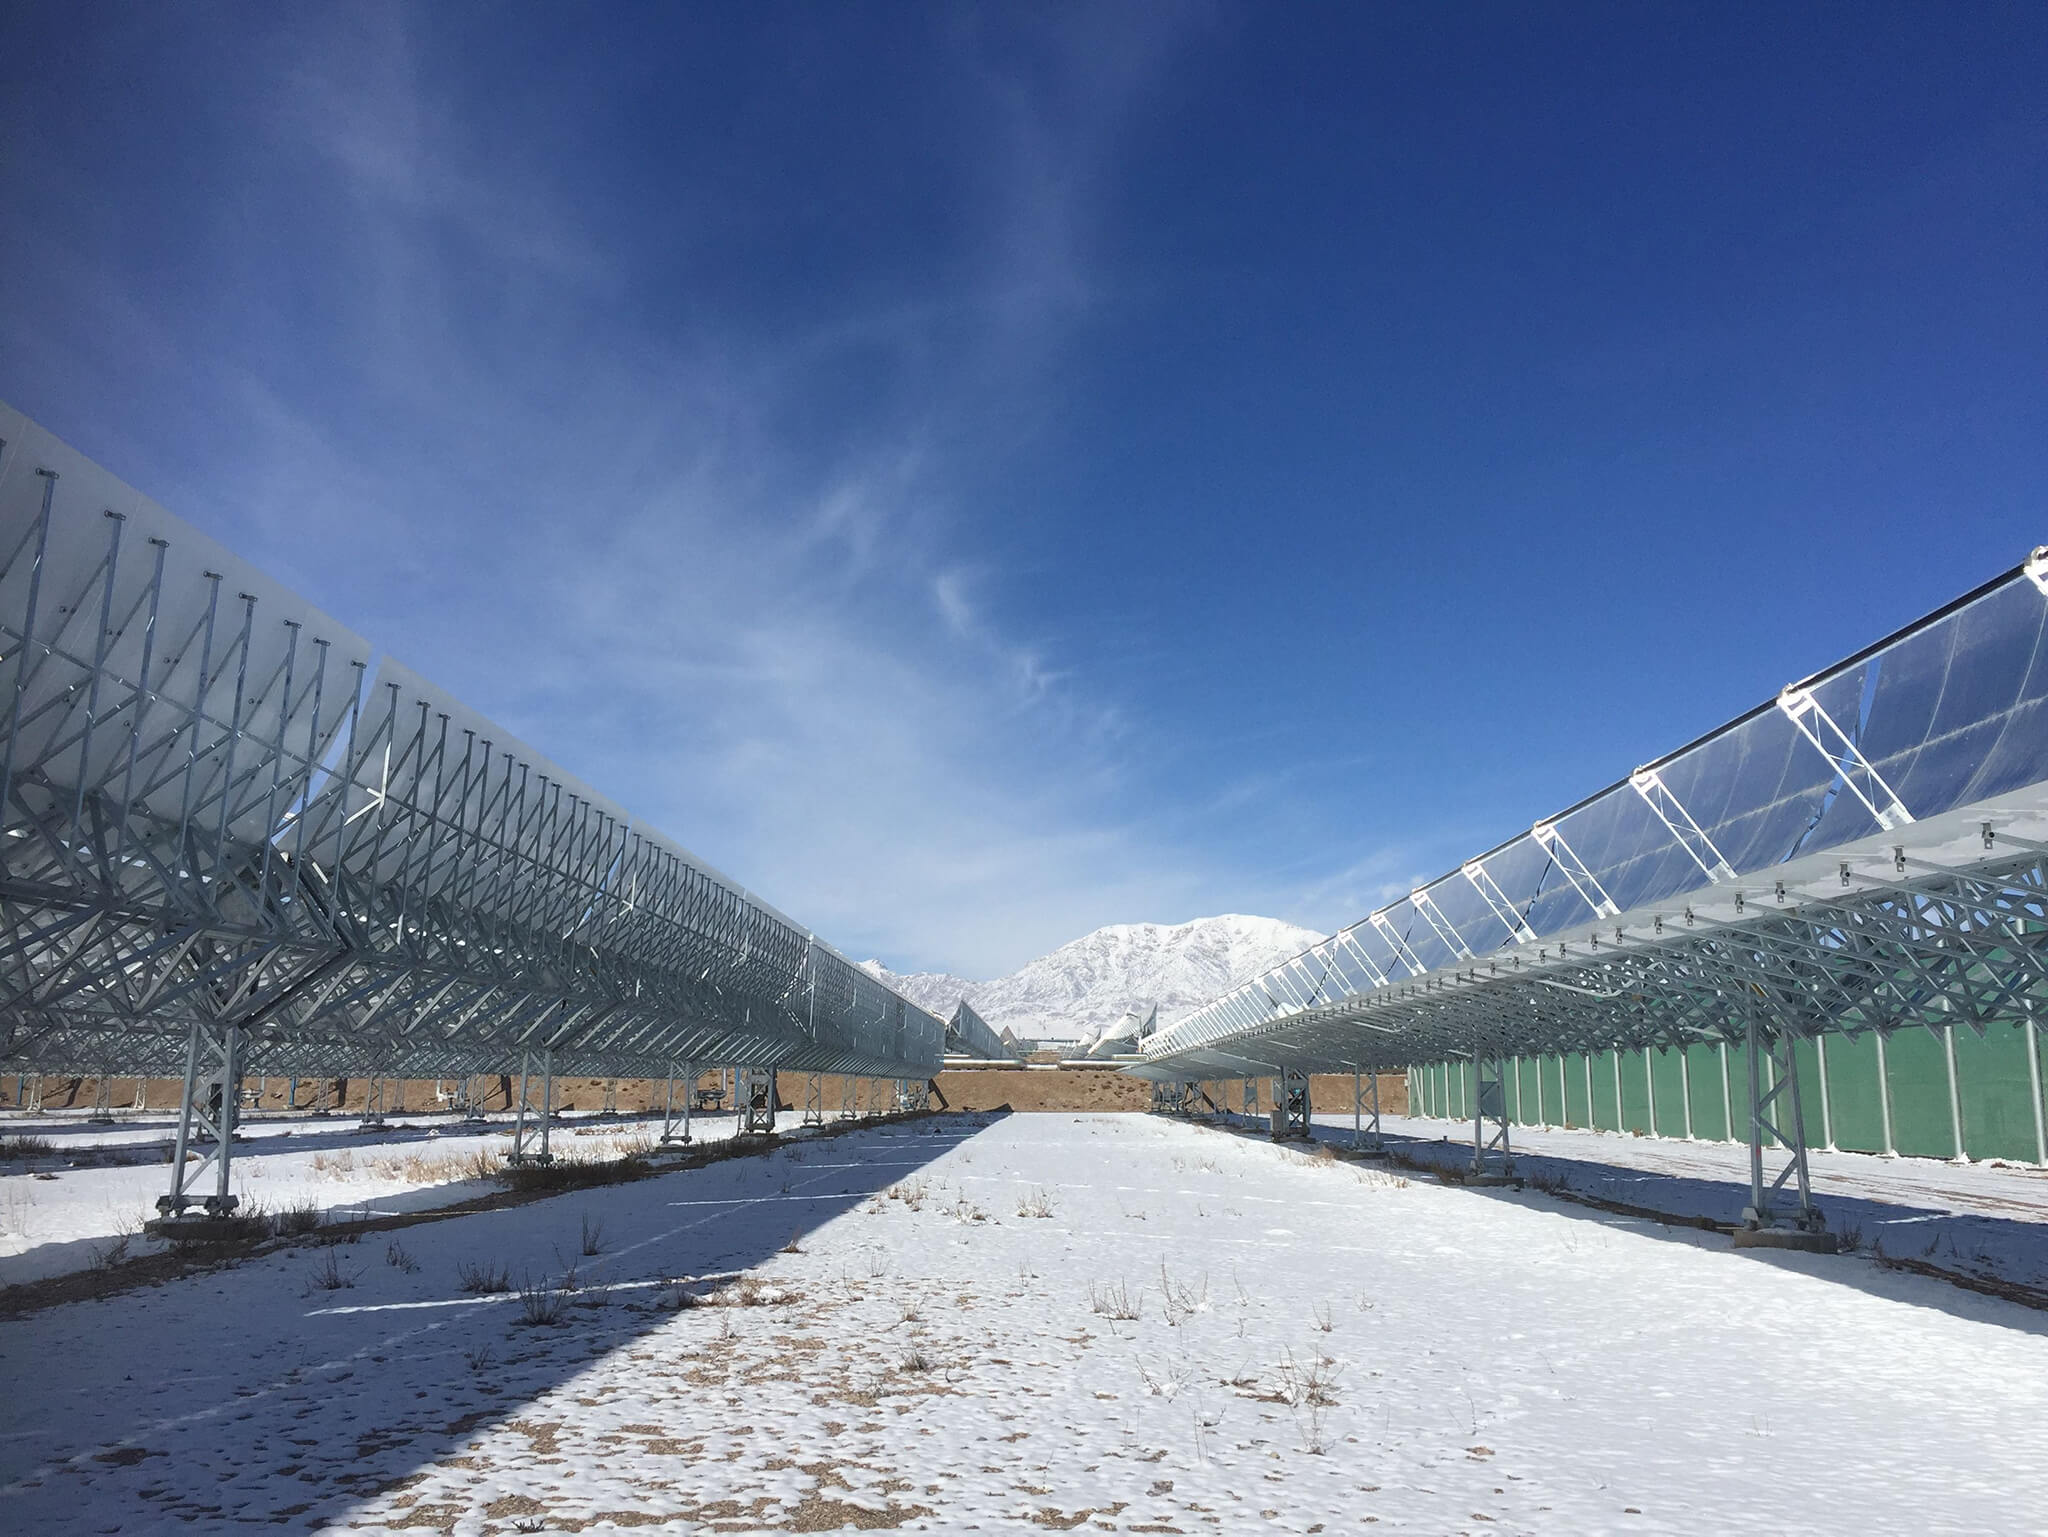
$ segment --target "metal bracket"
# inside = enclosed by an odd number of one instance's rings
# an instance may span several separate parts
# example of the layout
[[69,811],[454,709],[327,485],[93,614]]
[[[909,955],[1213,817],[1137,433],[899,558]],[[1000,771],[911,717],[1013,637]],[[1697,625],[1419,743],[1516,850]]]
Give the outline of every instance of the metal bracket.
[[1860,749],[1832,719],[1810,689],[1794,686],[1783,689],[1777,701],[1781,710],[1816,749],[1826,757],[1849,789],[1886,832],[1915,820]]
[[1662,779],[1661,775],[1655,768],[1640,768],[1630,775],[1629,783],[1708,879],[1716,883],[1734,880],[1737,874],[1706,833]]
[[1516,912],[1496,883],[1485,869],[1482,861],[1472,860],[1462,865],[1462,873],[1518,943],[1533,943],[1537,937],[1520,913]]
[[1425,969],[1393,928],[1383,911],[1372,914],[1369,921],[1387,942],[1398,960],[1407,968],[1411,976],[1421,976]]
[[1411,904],[1425,919],[1443,942],[1462,960],[1472,960],[1472,953],[1454,928],[1437,907],[1426,888],[1412,891],[1410,895]]
[[1619,910],[1587,866],[1579,858],[1554,823],[1538,822],[1532,829],[1532,837],[1552,858],[1573,888],[1592,909],[1598,919],[1618,916]]

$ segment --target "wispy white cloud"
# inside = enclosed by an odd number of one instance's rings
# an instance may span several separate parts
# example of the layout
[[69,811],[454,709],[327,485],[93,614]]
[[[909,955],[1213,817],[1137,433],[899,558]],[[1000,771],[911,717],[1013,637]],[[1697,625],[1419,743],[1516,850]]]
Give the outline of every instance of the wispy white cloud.
[[[616,279],[570,199],[486,153],[412,48],[403,12],[336,23],[378,35],[307,53],[274,112],[346,197],[355,284],[337,298],[360,319],[351,357],[369,395],[370,462],[310,405],[293,406],[251,373],[235,391],[254,445],[230,491],[247,528],[299,548],[347,620],[843,946],[911,965],[994,975],[1103,921],[1187,917],[1224,902],[1225,878],[1123,810],[1126,701],[1075,666],[1061,634],[1016,629],[1003,571],[960,506],[960,471],[1032,416],[1063,336],[1091,302],[1087,224],[1114,151],[1115,114],[1164,46],[1139,27],[1093,64],[1102,36],[1049,32],[1060,99],[1046,100],[971,36],[962,45],[993,88],[984,150],[1007,205],[957,288],[839,313],[800,333],[752,337],[712,329],[577,345]],[[840,359],[893,356],[900,382],[819,440],[792,436],[805,391]],[[530,326],[523,353],[507,354],[502,331]],[[411,412],[417,436],[376,431]],[[264,509],[289,509],[290,533]]]
[[[342,337],[312,382],[279,366],[300,342],[297,317],[273,289],[240,297],[257,344],[234,352],[171,337],[210,413],[233,420],[232,451],[212,455],[204,505],[181,505],[397,655],[845,948],[911,967],[993,976],[1098,924],[1246,908],[1287,894],[1204,851],[1141,793],[1151,774],[1127,687],[1092,670],[1076,638],[1045,626],[971,512],[971,473],[1020,444],[1051,398],[1061,349],[1103,294],[1090,246],[1126,116],[1170,57],[1181,22],[1076,13],[1043,21],[1029,69],[970,21],[958,30],[962,72],[982,85],[973,195],[983,201],[958,278],[754,333],[728,316],[663,330],[620,323],[634,253],[609,249],[572,189],[490,143],[414,42],[409,11],[330,12],[277,78],[259,125],[266,149],[338,217],[320,301]],[[850,369],[878,387],[816,426],[816,381]]]

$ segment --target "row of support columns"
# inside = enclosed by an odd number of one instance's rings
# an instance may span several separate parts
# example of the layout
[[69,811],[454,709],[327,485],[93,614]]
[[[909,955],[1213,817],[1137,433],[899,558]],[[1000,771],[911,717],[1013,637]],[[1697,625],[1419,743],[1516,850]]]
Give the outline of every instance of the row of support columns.
[[[1750,1016],[1744,1030],[1748,1088],[1750,1195],[1736,1239],[1738,1245],[1831,1249],[1834,1243],[1812,1194],[1800,1081],[1794,1057],[1795,1036]],[[1501,1054],[1476,1051],[1470,1059],[1473,1132],[1472,1178],[1479,1183],[1513,1180],[1514,1168],[1504,1083],[1505,1067]],[[1690,1126],[1690,1081],[1681,1077],[1686,1123]],[[1617,1105],[1621,1102],[1620,1053],[1615,1053]],[[1654,1075],[1650,1081],[1652,1126],[1655,1122]],[[1724,1042],[1724,1095],[1729,1089]]]
[[[230,1184],[247,1029],[239,1025],[195,1025],[189,1039],[168,1193],[156,1202],[161,1217],[151,1230],[173,1238],[204,1223],[232,1218],[239,1201]],[[508,1162],[516,1166],[550,1164],[555,1078],[552,1048],[540,1047],[523,1051],[512,1108],[514,1120]],[[775,1069],[743,1066],[730,1070],[731,1104],[741,1133],[769,1134],[775,1129],[778,1083]],[[863,1112],[860,1076],[841,1075],[840,1119],[929,1108],[930,1083],[919,1079],[869,1080],[875,1087]],[[663,1090],[661,1143],[690,1143],[700,1070],[696,1063],[671,1064]],[[472,1121],[482,1121],[490,1074],[467,1076],[454,1094],[439,1096]],[[400,1108],[398,1081],[381,1072],[371,1076],[365,1125],[380,1124],[382,1115]],[[826,1120],[823,1073],[805,1074],[803,1126],[822,1126]],[[618,1083],[608,1082],[607,1109],[616,1111]],[[288,1102],[296,1105],[299,1080],[292,1080]]]

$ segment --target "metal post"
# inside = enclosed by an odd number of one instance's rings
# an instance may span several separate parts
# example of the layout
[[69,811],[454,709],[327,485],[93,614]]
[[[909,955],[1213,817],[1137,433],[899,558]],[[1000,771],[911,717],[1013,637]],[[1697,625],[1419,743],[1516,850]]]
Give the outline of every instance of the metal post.
[[679,1131],[676,1103],[677,1064],[671,1063],[666,1070],[663,1105],[663,1125],[659,1140],[662,1144],[687,1143],[692,1140],[690,1122],[696,1076],[693,1070],[686,1068],[681,1119]]
[[1281,1076],[1275,1080],[1274,1099],[1271,1115],[1271,1133],[1273,1140],[1312,1140],[1311,1111],[1308,1074],[1285,1069]]
[[1685,1140],[1694,1140],[1692,1105],[1690,1057],[1689,1047],[1682,1047],[1680,1051],[1682,1109]]
[[1891,1090],[1888,1070],[1887,1043],[1885,1033],[1881,1030],[1875,1032],[1879,1087],[1883,1152],[1889,1156],[1896,1156],[1896,1151],[1893,1130]]
[[[1502,1184],[1515,1182],[1509,1123],[1507,1118],[1501,1058],[1476,1048],[1471,1059],[1474,1090],[1474,1123],[1473,1156],[1470,1179],[1475,1184]],[[1487,1130],[1489,1120],[1495,1128],[1490,1136]]]
[[1822,1137],[1822,1145],[1831,1150],[1836,1146],[1832,1125],[1831,1098],[1827,1069],[1826,1036],[1822,1034],[1815,1037]]
[[365,1113],[360,1123],[365,1128],[385,1126],[385,1104],[386,1086],[383,1070],[378,1068],[373,1070],[367,1084]]
[[812,1072],[806,1075],[804,1111],[801,1124],[805,1126],[821,1126],[824,1122],[824,1093],[822,1073]]
[[1729,1058],[1729,1044],[1724,1037],[1719,1043],[1719,1055],[1723,1093],[1724,1121],[1728,1141],[1735,1139],[1732,1103],[1731,1069]]
[[[160,1219],[146,1228],[155,1237],[195,1236],[208,1231],[195,1225],[209,1219],[230,1219],[239,1200],[231,1191],[232,1148],[237,1120],[244,1030],[240,1025],[195,1022],[189,1036],[177,1132],[174,1141],[169,1193],[156,1201]],[[194,1144],[211,1139],[211,1152],[188,1163]],[[187,1210],[196,1203],[205,1206],[206,1219],[187,1218]],[[209,1196],[196,1194],[210,1172],[214,1188]]]
[[[550,1124],[552,1116],[553,1065],[551,1046],[541,1048],[537,1054],[531,1047],[522,1051],[519,1094],[512,1148],[508,1155],[508,1162],[516,1166],[532,1163],[546,1165],[552,1162],[550,1147]],[[541,1081],[541,1102],[535,1115],[530,1097],[536,1054],[539,1059],[539,1070]]]
[[773,1068],[740,1067],[735,1069],[734,1080],[738,1102],[735,1108],[738,1119],[737,1130],[741,1133],[773,1133],[775,1126],[776,1076]]
[[[1792,1035],[1765,1025],[1753,1014],[1746,1023],[1746,1053],[1749,1064],[1751,1199],[1735,1238],[1737,1246],[1787,1247],[1831,1253],[1837,1245],[1811,1195],[1803,1114]],[[1773,1139],[1784,1154],[1784,1164],[1766,1181],[1765,1139]]]
[[1385,1152],[1382,1134],[1378,1073],[1354,1071],[1354,1149],[1363,1155],[1376,1156]]
[[2044,1109],[2039,1057],[2039,1031],[2036,1023],[2030,1018],[2024,1025],[2028,1058],[2032,1113],[2034,1124],[2037,1164],[2048,1166],[2048,1122],[2044,1122]]
[[1953,1159],[1957,1162],[1967,1162],[1954,1044],[1954,1025],[1945,1025],[1941,1033],[1946,1067],[1953,1142]]

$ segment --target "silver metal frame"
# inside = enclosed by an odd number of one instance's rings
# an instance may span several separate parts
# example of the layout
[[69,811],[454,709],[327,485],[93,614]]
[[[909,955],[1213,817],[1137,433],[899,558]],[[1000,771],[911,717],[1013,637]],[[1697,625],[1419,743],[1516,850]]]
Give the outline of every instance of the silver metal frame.
[[[1152,1035],[1133,1074],[1154,1079],[1244,1078],[1249,1109],[1255,1072],[1389,1072],[1440,1063],[1498,1064],[1501,1058],[1713,1043],[1751,1056],[1752,1224],[1814,1228],[1792,1043],[1831,1034],[1888,1036],[1922,1028],[1951,1043],[1954,1030],[2048,1019],[2048,594],[2046,549],[2014,570],[1418,890]],[[1489,1172],[1509,1157],[1505,1122],[1490,1136],[1484,1091],[1475,1093],[1475,1167]]]
[[[139,1076],[190,1075],[200,1058],[224,1071],[324,1077],[367,1072],[391,1081],[523,1068],[608,1078],[661,1076],[678,1059],[923,1078],[939,1069],[945,1026],[782,914],[391,659],[377,666],[363,641],[11,410],[0,405],[0,1028],[0,1060],[43,1072],[77,1072],[115,1061]],[[182,1212],[197,1185],[179,1165],[167,1201]],[[181,1135],[215,1129],[185,1094]],[[226,1204],[229,1143],[220,1141],[215,1203]]]

